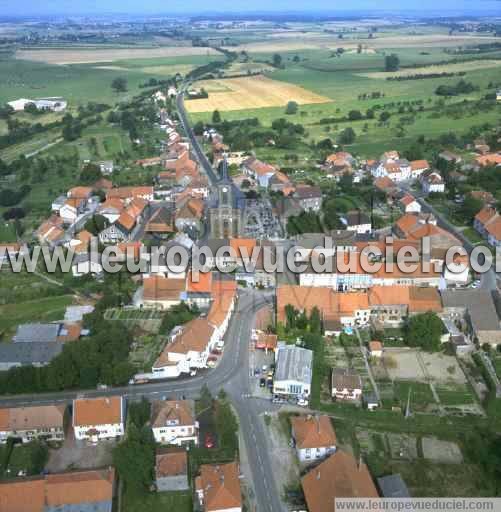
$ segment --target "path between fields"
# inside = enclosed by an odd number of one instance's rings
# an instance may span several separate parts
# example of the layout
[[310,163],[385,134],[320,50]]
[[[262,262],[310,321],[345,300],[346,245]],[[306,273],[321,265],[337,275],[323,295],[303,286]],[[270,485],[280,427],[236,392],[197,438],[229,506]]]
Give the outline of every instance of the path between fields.
[[58,144],[64,140],[63,138],[58,138],[52,142],[48,143],[42,147],[32,152],[24,154],[26,158],[30,158],[48,149],[49,149],[55,145]]
[[360,345],[360,349],[364,358],[364,360],[368,375],[377,398],[379,404],[381,405],[380,393],[376,381],[373,376],[371,367],[368,361],[366,350],[359,332],[358,328],[355,327],[355,332],[358,339]]

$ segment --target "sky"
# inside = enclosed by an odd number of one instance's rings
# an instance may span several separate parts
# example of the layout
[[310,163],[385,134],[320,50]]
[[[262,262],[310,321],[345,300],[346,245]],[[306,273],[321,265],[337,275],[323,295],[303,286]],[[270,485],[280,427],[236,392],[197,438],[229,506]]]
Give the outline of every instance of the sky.
[[206,0],[44,0],[0,0],[0,16],[64,15],[99,14],[111,13],[150,14],[184,13],[188,14],[207,13],[213,11],[230,13],[235,12],[308,12],[317,11],[330,12],[363,11],[364,13],[385,11],[421,13],[424,17],[429,13],[472,14],[501,13],[501,0],[346,0],[342,1],[330,0],[255,0],[219,0],[213,3]]

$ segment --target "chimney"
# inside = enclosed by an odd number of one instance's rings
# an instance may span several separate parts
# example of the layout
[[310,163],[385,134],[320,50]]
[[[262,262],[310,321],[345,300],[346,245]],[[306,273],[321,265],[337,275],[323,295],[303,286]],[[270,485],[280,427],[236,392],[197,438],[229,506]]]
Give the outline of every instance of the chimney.
[[316,479],[319,480],[320,480],[321,475],[320,470],[317,470]]

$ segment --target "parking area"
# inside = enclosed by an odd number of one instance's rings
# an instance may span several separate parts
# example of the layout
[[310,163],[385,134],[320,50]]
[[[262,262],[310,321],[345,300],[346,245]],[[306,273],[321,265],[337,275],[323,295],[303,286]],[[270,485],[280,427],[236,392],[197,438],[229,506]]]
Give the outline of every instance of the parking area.
[[271,399],[272,395],[273,376],[274,364],[274,355],[273,351],[268,351],[251,348],[249,357],[250,369],[251,391],[252,396],[263,398]]

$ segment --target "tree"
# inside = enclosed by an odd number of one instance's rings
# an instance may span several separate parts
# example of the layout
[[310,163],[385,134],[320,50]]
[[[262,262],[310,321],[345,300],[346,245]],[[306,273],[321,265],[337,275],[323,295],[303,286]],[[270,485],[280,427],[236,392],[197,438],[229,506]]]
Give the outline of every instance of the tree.
[[398,71],[399,70],[400,62],[398,55],[394,54],[390,54],[392,55],[387,55],[385,58],[385,71],[390,72]]
[[350,121],[354,121],[363,119],[363,114],[358,110],[351,110],[348,114],[348,118]]
[[218,400],[215,407],[215,421],[218,433],[218,439],[221,447],[233,457],[238,448],[238,439],[237,435],[238,429],[238,423],[236,418],[226,397],[226,393],[223,394],[219,393]]
[[433,312],[428,312],[410,317],[405,327],[406,341],[409,346],[416,347],[420,347],[424,350],[432,352],[439,350],[441,345],[441,336],[443,332],[443,324],[440,318]]
[[464,216],[468,221],[472,221],[474,217],[482,208],[483,204],[481,200],[476,198],[470,194],[467,194],[462,205],[459,210],[462,216]]
[[97,164],[89,163],[84,166],[80,175],[80,182],[85,185],[89,185],[94,183],[99,180],[102,176],[100,168]]
[[28,102],[24,107],[24,111],[33,115],[37,115],[37,114],[41,113],[38,109],[35,103],[31,102]]
[[381,112],[381,113],[379,118],[381,122],[385,123],[386,122],[390,119],[391,115],[391,113],[386,111]]
[[292,329],[294,329],[296,325],[296,321],[297,311],[292,305],[288,304],[285,307],[286,320],[286,324],[287,328]]
[[111,87],[117,94],[121,92],[126,92],[127,90],[127,79],[123,77],[117,77],[111,82]]
[[194,130],[195,135],[199,136],[203,135],[204,129],[204,124],[202,121],[198,121],[193,127],[193,132]]
[[113,449],[113,464],[116,468],[128,491],[139,493],[146,492],[153,483],[154,475],[155,446],[150,428],[145,427],[141,429],[131,422],[128,427],[126,438]]
[[218,124],[221,123],[221,115],[219,111],[219,110],[215,109],[212,115],[212,121],[214,124]]
[[352,128],[348,127],[341,132],[338,138],[338,142],[341,144],[345,144],[347,145],[352,144],[354,143],[356,138],[356,134]]
[[274,54],[273,57],[273,66],[278,68],[282,66],[282,57],[278,54]]
[[204,384],[201,390],[200,395],[200,405],[202,410],[206,410],[211,408],[213,404],[213,398],[211,394],[209,389],[206,384]]
[[101,215],[95,214],[85,223],[84,228],[85,230],[89,231],[92,235],[96,236],[107,227],[109,223],[107,218]]
[[288,115],[293,115],[297,113],[298,111],[298,103],[294,101],[289,101],[287,104],[285,112]]
[[309,322],[310,328],[310,332],[313,333],[317,334],[321,334],[321,319],[319,309],[315,306],[312,310],[310,314]]
[[151,409],[151,405],[149,401],[144,397],[138,402],[131,402],[128,407],[128,419],[138,427],[141,428],[149,421],[150,417]]

